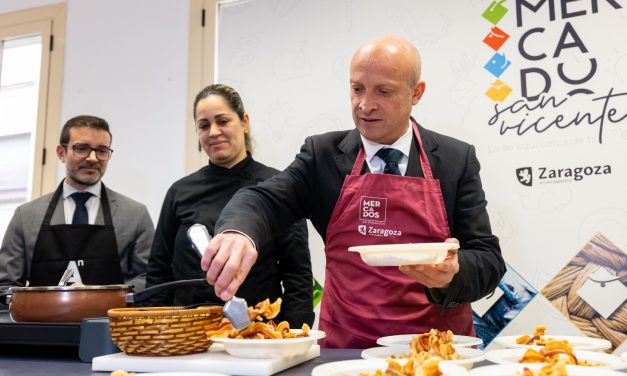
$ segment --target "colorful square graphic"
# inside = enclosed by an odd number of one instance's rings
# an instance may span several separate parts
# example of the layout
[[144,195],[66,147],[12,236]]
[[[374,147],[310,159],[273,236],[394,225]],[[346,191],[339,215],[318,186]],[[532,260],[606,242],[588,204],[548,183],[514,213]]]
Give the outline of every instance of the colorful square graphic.
[[482,339],[484,343],[479,347],[484,348],[489,345],[496,336],[527,306],[538,293],[534,287],[519,274],[515,271],[511,265],[507,264],[507,271],[498,285],[499,294],[497,299],[494,295],[492,298],[488,297],[480,301],[482,306],[486,306],[486,302],[492,303],[483,314],[474,308],[475,304],[473,302],[473,320],[476,333],[478,337]]
[[508,40],[509,36],[505,31],[494,25],[490,30],[490,31],[483,40],[484,43],[496,51],[498,51],[503,44]]
[[507,59],[504,53],[500,53],[496,52],[490,59],[483,68],[485,69],[496,77],[499,78],[506,69],[511,65],[511,61]]
[[498,79],[492,82],[490,87],[485,93],[491,100],[496,101],[503,102],[508,96],[512,92],[512,88],[510,87],[502,81]]
[[616,348],[627,340],[627,289],[625,285],[627,266],[627,255],[606,237],[598,231],[556,276],[551,279],[541,290],[541,294],[549,300],[558,310],[587,336],[609,340],[612,344],[612,349]]
[[503,6],[504,0],[495,0],[487,8],[482,15],[482,17],[490,22],[495,25],[499,22],[508,11],[508,9]]

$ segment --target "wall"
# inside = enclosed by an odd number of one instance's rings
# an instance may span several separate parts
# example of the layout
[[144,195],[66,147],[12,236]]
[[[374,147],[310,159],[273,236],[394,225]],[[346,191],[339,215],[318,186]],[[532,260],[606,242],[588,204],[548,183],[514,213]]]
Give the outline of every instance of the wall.
[[[62,122],[78,114],[94,114],[107,119],[112,129],[114,153],[103,181],[111,188],[146,204],[156,224],[162,200],[169,185],[184,174],[184,137],[187,79],[188,33],[188,2],[176,0],[68,0],[67,5],[67,20],[63,93],[61,115]],[[49,0],[5,0],[0,3],[0,14],[60,2]],[[60,180],[64,175],[63,166],[59,164],[58,175]]]

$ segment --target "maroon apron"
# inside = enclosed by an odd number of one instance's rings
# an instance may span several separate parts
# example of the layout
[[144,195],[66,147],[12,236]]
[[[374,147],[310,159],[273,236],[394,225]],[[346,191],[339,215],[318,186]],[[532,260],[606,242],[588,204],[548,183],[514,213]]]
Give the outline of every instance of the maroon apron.
[[429,303],[422,285],[399,271],[398,267],[372,267],[364,263],[358,253],[348,251],[349,246],[430,242],[442,242],[451,236],[439,181],[433,178],[428,160],[417,127],[413,124],[414,133],[417,139],[424,178],[369,173],[359,175],[365,159],[365,152],[361,147],[350,175],[346,177],[327,230],[326,245],[326,274],[319,327],[326,333],[326,338],[320,341],[323,347],[345,348],[365,348],[376,346],[376,339],[383,336],[402,334],[415,334],[427,332],[431,329],[450,330],[459,335],[474,335],[471,309],[468,303],[441,312],[441,305]]

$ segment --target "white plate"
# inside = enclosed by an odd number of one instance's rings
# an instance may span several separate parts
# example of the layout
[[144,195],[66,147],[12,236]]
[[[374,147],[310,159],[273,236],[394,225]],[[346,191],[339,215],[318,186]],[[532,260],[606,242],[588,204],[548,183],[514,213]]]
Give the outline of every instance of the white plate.
[[136,375],[141,376],[228,376],[227,374],[208,372],[156,372],[154,373],[136,373]]
[[[303,337],[284,339],[236,339],[230,338],[212,337],[211,340],[217,343],[222,343],[226,352],[233,356],[247,358],[275,358],[288,357],[305,353],[317,340],[325,337],[325,332],[317,330],[309,330],[309,337]],[[302,330],[291,330],[291,332],[300,333]]]
[[390,244],[348,247],[348,251],[355,252],[359,252],[363,261],[370,266],[393,266],[423,264],[436,264],[440,263],[446,258],[449,249],[458,249],[459,245],[455,243],[408,243],[406,244]]
[[[593,368],[619,369],[627,367],[627,365],[620,357],[602,352],[580,350],[576,350],[572,352],[579,361],[587,361],[593,363],[601,363],[605,365],[602,367],[595,367]],[[494,363],[503,364],[514,363],[518,363],[518,360],[522,358],[527,349],[506,349],[502,350],[494,350],[486,352],[485,355],[486,359]],[[534,363],[525,363],[529,365]]]
[[[612,347],[610,341],[603,339],[580,336],[545,335],[544,337],[547,338],[559,340],[567,340],[572,347],[577,350],[605,350]],[[507,348],[533,348],[538,349],[543,346],[531,345],[517,344],[515,340],[521,336],[499,336],[494,339],[495,343]]]
[[[395,335],[391,336],[381,337],[375,342],[380,345],[385,346],[402,345],[409,346],[411,341],[417,334],[404,334],[402,335]],[[483,343],[482,339],[475,337],[470,336],[454,335],[453,342],[454,347],[469,347],[479,345]]]
[[[314,376],[356,376],[362,372],[374,373],[376,370],[380,370],[384,371],[387,367],[387,361],[380,359],[361,359],[357,360],[347,360],[328,363],[317,366],[313,369],[311,375]],[[460,376],[467,375],[468,371],[464,368],[455,364],[444,363],[440,363],[440,370],[443,374],[443,376]]]
[[[496,365],[474,368],[469,374],[469,376],[511,376],[518,372],[522,371],[524,367],[534,370],[545,365],[543,364],[508,364],[504,365]],[[626,374],[618,372],[596,367],[567,366],[567,372],[569,376],[623,376]]]
[[[392,355],[406,355],[410,353],[409,348],[403,345],[395,345],[393,346],[388,346],[376,347],[363,350],[361,354],[362,358],[367,359],[386,359]],[[450,360],[445,362],[457,364],[469,369],[473,367],[474,364],[485,359],[484,351],[465,347],[460,347],[455,349],[462,359],[456,360]]]

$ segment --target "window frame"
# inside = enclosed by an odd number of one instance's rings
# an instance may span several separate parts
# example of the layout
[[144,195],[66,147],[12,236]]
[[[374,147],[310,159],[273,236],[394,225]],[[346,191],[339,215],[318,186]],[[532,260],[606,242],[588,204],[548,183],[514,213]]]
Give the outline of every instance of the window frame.
[[193,104],[197,93],[205,87],[215,82],[215,54],[218,4],[221,0],[190,0],[188,71],[188,88],[185,131],[186,136],[185,159],[185,173],[189,174],[208,164],[208,157],[202,149],[197,137],[194,123]]
[[22,35],[40,33],[42,37],[42,49],[40,79],[36,127],[34,131],[34,154],[31,172],[30,200],[53,190],[57,184],[57,160],[55,151],[59,136],[63,75],[66,18],[66,3],[59,3],[41,7],[0,14],[0,41],[13,36],[18,37]]

